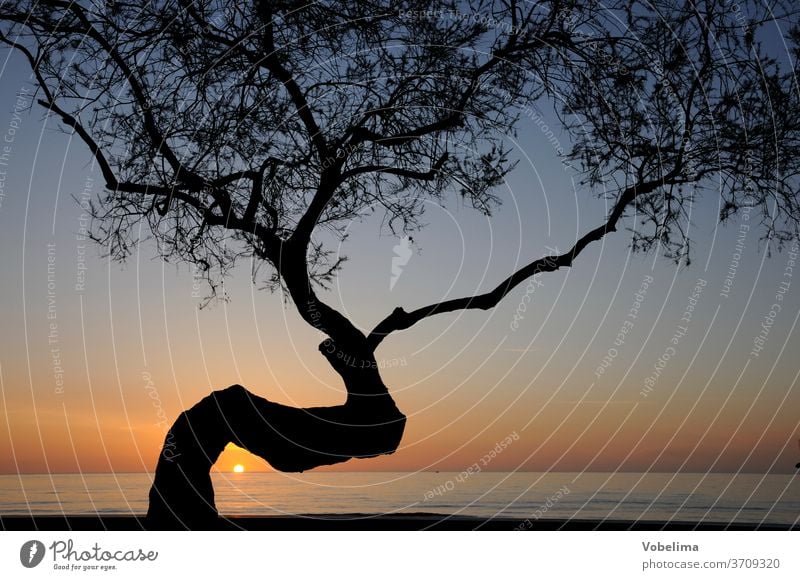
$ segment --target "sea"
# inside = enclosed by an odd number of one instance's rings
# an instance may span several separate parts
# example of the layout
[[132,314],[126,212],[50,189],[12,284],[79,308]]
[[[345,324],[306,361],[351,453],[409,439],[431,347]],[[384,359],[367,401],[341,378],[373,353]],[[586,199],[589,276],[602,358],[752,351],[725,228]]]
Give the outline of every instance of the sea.
[[[212,474],[218,510],[225,515],[283,515],[423,513],[448,514],[486,518],[499,517],[533,521],[541,518],[609,520],[650,520],[671,522],[773,524],[797,524],[800,517],[800,476],[789,474],[750,474],[583,473],[485,472],[474,473],[426,472],[318,472],[295,474],[273,472]],[[147,510],[147,499],[152,473],[110,474],[0,475],[0,515],[144,515]]]

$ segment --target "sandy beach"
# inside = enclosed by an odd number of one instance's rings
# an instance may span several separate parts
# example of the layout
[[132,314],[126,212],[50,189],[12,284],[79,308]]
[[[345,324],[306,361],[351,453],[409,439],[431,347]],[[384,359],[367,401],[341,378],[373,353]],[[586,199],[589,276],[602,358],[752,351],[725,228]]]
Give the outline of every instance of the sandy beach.
[[[289,531],[316,530],[321,531],[352,530],[380,530],[413,531],[417,530],[460,531],[475,530],[498,531],[528,530],[539,531],[577,530],[581,531],[602,530],[606,531],[713,530],[747,531],[754,530],[798,530],[800,526],[768,524],[734,524],[707,522],[632,520],[549,519],[525,520],[510,518],[483,518],[424,513],[385,515],[353,514],[287,516],[248,516],[220,517],[216,530]],[[7,531],[41,530],[46,531],[118,531],[147,530],[144,517],[122,516],[16,516],[0,516],[0,528]]]

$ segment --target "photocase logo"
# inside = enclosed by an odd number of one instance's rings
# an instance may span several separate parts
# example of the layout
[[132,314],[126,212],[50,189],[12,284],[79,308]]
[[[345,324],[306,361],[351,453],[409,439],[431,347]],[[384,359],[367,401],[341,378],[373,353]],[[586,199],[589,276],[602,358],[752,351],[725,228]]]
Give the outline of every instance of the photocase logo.
[[395,255],[392,259],[390,286],[390,292],[394,287],[402,273],[404,265],[407,265],[413,252],[411,249],[412,240],[410,236],[403,236],[399,241],[399,243],[393,247],[393,250]]
[[40,564],[45,555],[45,547],[43,543],[37,540],[29,540],[23,544],[20,550],[20,560],[23,566],[27,568],[33,568]]

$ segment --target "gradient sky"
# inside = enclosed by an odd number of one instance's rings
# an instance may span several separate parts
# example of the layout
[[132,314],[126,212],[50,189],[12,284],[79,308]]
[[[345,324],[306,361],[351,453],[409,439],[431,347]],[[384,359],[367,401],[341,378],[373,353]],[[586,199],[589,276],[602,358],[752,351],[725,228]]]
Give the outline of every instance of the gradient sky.
[[[741,220],[719,228],[717,200],[711,192],[692,208],[693,265],[679,268],[656,255],[630,255],[622,230],[585,250],[572,269],[547,274],[515,290],[494,310],[441,315],[388,338],[378,350],[386,381],[409,420],[401,448],[392,456],[348,462],[328,470],[460,470],[471,466],[511,434],[516,440],[484,468],[494,470],[791,472],[798,459],[800,281],[786,275],[788,253],[772,253],[751,228],[727,297],[721,294],[736,250]],[[102,181],[84,144],[60,131],[39,107],[14,117],[16,94],[33,89],[22,58],[0,51],[0,151],[8,144],[8,164],[0,167],[0,392],[0,473],[152,471],[166,428],[179,413],[215,389],[238,382],[273,401],[302,406],[340,404],[345,397],[341,382],[316,350],[321,338],[279,295],[260,290],[250,280],[250,265],[243,262],[225,284],[230,301],[198,309],[205,288],[196,286],[189,266],[162,263],[148,240],[127,264],[109,263],[98,246],[80,239],[82,207],[72,198],[87,190],[99,193]],[[450,197],[445,206],[428,205],[426,230],[415,236],[414,253],[391,291],[391,264],[398,238],[382,233],[377,218],[352,224],[350,240],[340,250],[350,258],[336,286],[323,297],[367,330],[396,306],[412,307],[489,289],[516,268],[556,248],[563,250],[605,218],[605,204],[579,188],[554,152],[568,142],[542,104],[542,118],[523,118],[514,153],[522,162],[501,190],[503,204],[489,220]],[[751,352],[782,282],[791,282],[758,357]],[[241,462],[250,470],[270,469],[263,461],[231,447],[217,464],[224,471]],[[688,324],[682,321],[698,279],[706,282]],[[646,397],[641,391],[664,355],[668,357]],[[634,319],[629,315],[639,289],[652,277]],[[611,348],[614,359],[601,375],[598,370]],[[670,341],[681,326],[686,330],[674,346]],[[48,259],[55,273],[48,288]]]

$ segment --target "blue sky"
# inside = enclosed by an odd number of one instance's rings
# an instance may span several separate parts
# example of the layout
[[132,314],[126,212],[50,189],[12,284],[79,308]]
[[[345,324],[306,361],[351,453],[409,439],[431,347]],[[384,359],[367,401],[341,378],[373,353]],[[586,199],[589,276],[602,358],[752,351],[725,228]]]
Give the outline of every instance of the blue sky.
[[[542,276],[517,289],[494,310],[443,315],[387,339],[378,352],[387,382],[410,421],[402,449],[390,457],[345,464],[344,469],[462,469],[514,430],[521,438],[497,463],[496,469],[631,471],[791,471],[798,458],[800,392],[797,385],[799,282],[787,274],[789,253],[773,253],[740,218],[721,228],[717,222],[718,200],[710,190],[692,208],[689,227],[694,243],[693,265],[680,267],[655,255],[630,254],[623,230],[586,249],[572,268]],[[21,58],[1,52],[0,139],[11,139],[0,204],[0,312],[4,331],[0,337],[2,392],[0,472],[151,470],[165,429],[160,417],[172,418],[213,389],[238,382],[269,398],[298,406],[341,403],[343,388],[316,350],[321,338],[276,294],[257,290],[243,261],[225,284],[230,300],[202,310],[190,267],[160,262],[149,240],[123,266],[102,257],[102,249],[80,238],[83,210],[72,196],[99,192],[103,182],[82,142],[67,135],[37,106],[14,116],[17,94],[33,88]],[[413,253],[390,291],[391,264],[398,238],[381,230],[378,217],[352,224],[348,241],[341,249],[350,259],[326,299],[367,330],[398,305],[408,308],[490,289],[512,271],[553,248],[567,249],[579,235],[604,221],[606,205],[590,191],[576,187],[576,175],[554,153],[554,141],[569,146],[544,104],[541,119],[523,118],[513,154],[521,161],[499,192],[504,204],[488,219],[453,197],[427,207],[425,229],[414,237]],[[732,280],[729,273],[741,238],[744,246]],[[648,378],[655,376],[651,391],[642,394]],[[752,354],[759,335],[763,349]],[[48,256],[52,264],[48,289]]]

